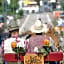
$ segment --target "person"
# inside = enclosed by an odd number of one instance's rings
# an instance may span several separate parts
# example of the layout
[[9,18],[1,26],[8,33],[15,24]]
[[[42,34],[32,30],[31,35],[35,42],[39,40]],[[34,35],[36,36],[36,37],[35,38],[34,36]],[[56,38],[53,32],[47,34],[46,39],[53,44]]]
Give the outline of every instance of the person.
[[1,39],[2,39],[0,47],[0,51],[3,64],[5,64],[5,61],[3,57],[4,53],[3,47],[4,49],[4,42],[3,44],[4,40],[5,40],[10,37],[9,36],[8,32],[5,32],[1,34]]
[[42,42],[44,39],[48,39],[50,41],[50,45],[54,52],[56,49],[56,48],[54,44],[54,42],[51,37],[50,37],[45,34],[45,29],[44,31],[45,27],[44,29],[43,25],[40,20],[37,20],[30,28],[29,30],[33,33],[31,34],[29,34],[26,38],[28,41],[28,47],[27,52],[32,52],[30,53],[34,52],[38,52],[39,50],[37,49],[41,49],[43,45]]
[[[25,48],[24,39],[17,36],[19,36],[19,26],[15,24],[16,25],[12,25],[8,27],[8,30],[11,36],[11,37],[5,40],[4,41],[4,54],[11,53],[15,53],[12,48],[11,44],[13,44],[11,43],[16,41],[16,43],[17,47],[21,47]],[[16,62],[12,62],[12,64],[16,64]],[[6,62],[9,63],[11,62]]]
[[2,44],[2,37],[4,30],[4,19],[1,15],[0,18],[0,63],[4,64],[2,57],[2,50],[3,52],[2,46],[3,42]]
[[4,21],[2,17],[0,17],[0,44],[1,46],[2,38],[1,36],[4,31],[4,22],[2,21]]

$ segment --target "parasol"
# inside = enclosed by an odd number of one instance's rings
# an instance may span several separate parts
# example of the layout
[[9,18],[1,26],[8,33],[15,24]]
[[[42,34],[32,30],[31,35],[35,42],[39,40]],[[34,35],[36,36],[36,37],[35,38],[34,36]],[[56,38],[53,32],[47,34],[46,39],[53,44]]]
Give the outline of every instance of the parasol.
[[59,27],[64,27],[64,23],[63,23],[59,25],[57,26]]

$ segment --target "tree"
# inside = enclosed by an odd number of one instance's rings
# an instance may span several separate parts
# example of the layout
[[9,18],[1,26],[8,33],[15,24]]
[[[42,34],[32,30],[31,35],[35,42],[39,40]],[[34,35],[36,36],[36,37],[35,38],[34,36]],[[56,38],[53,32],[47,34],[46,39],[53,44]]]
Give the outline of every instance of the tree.
[[64,11],[64,0],[62,0],[61,3],[61,5]]
[[18,1],[20,0],[10,0],[10,5],[8,5],[8,14],[14,15],[15,13],[16,15],[16,11],[19,7]]
[[0,0],[0,6],[2,4],[2,0]]
[[0,0],[0,15],[4,15],[2,14],[6,13],[7,4],[7,0]]
[[18,15],[22,16],[23,14],[23,10],[19,10]]
[[10,8],[13,10],[13,8],[15,12],[18,7],[19,7],[18,2],[20,0],[11,0],[10,4]]
[[38,6],[40,6],[40,0],[34,0],[36,1]]
[[3,15],[5,16],[12,15],[15,17],[16,16],[20,16],[18,15],[22,16],[23,15],[23,11],[21,10],[19,10],[19,13],[16,13],[16,9],[17,11],[19,7],[18,1],[20,0],[10,0],[10,4],[8,4],[7,0],[0,0],[0,15],[4,14]]
[[40,11],[40,0],[34,0],[36,1],[38,6],[39,6],[39,13]]
[[16,10],[18,10],[19,6],[18,1],[20,0],[10,0],[10,5],[8,5],[7,15],[13,15],[15,17],[22,16],[23,14],[23,10],[19,10],[18,14],[17,12],[16,14]]
[[0,0],[0,13],[1,15],[3,10],[2,9],[2,0]]

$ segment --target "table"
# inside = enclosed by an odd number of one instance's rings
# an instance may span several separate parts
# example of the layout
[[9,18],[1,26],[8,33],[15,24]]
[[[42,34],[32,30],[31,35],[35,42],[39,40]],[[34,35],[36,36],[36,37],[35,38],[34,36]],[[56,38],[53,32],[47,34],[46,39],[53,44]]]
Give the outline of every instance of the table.
[[[49,55],[45,57],[44,60],[45,61],[61,61],[63,58],[63,53],[61,52],[51,52],[48,54]],[[6,53],[8,54],[4,54],[4,57],[5,61],[12,62],[16,62],[17,61],[16,54],[10,53]],[[24,55],[22,54],[20,54],[20,61],[24,61]],[[32,53],[28,53],[26,54],[30,54]]]

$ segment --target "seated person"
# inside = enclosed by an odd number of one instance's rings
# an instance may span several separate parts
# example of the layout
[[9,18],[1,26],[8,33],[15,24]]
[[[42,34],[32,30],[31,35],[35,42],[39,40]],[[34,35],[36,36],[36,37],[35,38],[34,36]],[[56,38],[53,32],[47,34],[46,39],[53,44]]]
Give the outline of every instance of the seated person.
[[4,43],[4,53],[14,53],[14,51],[13,51],[11,46],[12,42],[16,42],[15,41],[17,42],[17,46],[20,47],[24,47],[24,39],[22,39],[18,37],[19,33],[19,28],[17,27],[12,28],[14,29],[9,29],[9,33],[11,34],[11,37],[5,40]]
[[[45,31],[40,21],[38,20],[37,20],[34,25],[31,26],[30,31],[34,34],[29,34],[26,38],[28,41],[28,46],[27,51],[32,53],[33,52],[39,52],[39,48],[40,50],[43,46],[43,40],[47,39],[48,41],[49,39],[50,45],[48,46],[51,46],[51,51],[56,51],[56,46],[55,48],[54,42],[51,37],[48,36],[44,33],[48,31],[48,29]],[[53,62],[48,62],[50,63],[52,64]],[[47,62],[45,62],[45,63],[49,63]],[[55,64],[55,61],[54,63]]]
[[[4,54],[11,53],[15,53],[17,52],[12,49],[16,47],[16,46],[19,47],[23,47],[25,49],[24,39],[17,36],[19,36],[19,27],[15,25],[15,26],[12,27],[12,25],[9,29],[9,32],[11,36],[11,37],[6,39],[5,41],[4,39]],[[8,62],[6,63],[9,64],[9,63],[12,64],[16,64],[18,62],[10,62],[12,63]]]
[[[56,46],[55,48],[54,42],[51,37],[50,37],[46,35],[42,24],[40,20],[37,20],[34,25],[31,26],[30,30],[33,34],[26,37],[26,39],[29,39],[28,48],[28,52],[34,52],[34,50],[37,46],[37,48],[42,48],[43,44],[43,42],[41,42],[45,39],[48,39],[50,42],[50,46],[52,47],[53,51],[56,51]],[[48,30],[47,29],[47,31],[48,31]],[[33,35],[33,36],[32,37],[32,35]]]

